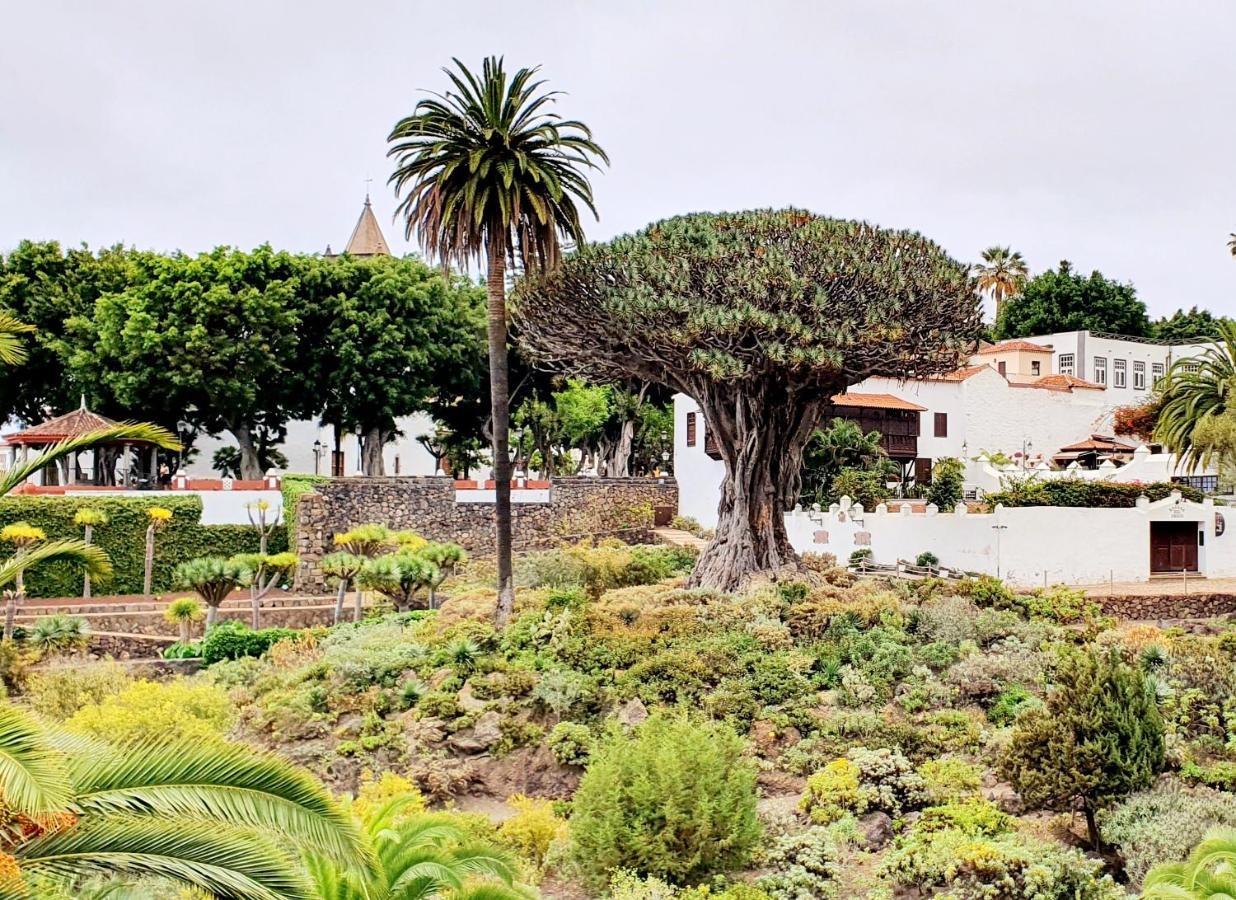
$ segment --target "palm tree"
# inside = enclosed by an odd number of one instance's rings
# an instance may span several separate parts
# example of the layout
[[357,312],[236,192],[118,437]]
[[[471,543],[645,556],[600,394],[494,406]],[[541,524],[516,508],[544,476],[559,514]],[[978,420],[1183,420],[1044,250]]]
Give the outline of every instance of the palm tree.
[[507,352],[506,267],[517,260],[527,269],[549,269],[559,262],[562,239],[578,243],[584,238],[578,205],[596,214],[586,170],[609,160],[585,124],[547,111],[559,92],[543,91],[536,69],[520,69],[509,80],[501,58],[485,58],[479,78],[455,58],[456,71],[445,70],[455,89],[420,100],[410,115],[398,121],[388,138],[388,155],[396,161],[390,181],[401,200],[395,214],[404,216],[406,236],[416,233],[426,254],[441,261],[444,267],[454,262],[462,266],[484,255],[487,261],[487,326],[490,378],[498,574],[497,626],[502,627],[510,618],[515,600],[512,576],[509,433],[509,378]]
[[1236,829],[1217,828],[1209,831],[1201,843],[1196,846],[1184,862],[1157,865],[1149,872],[1144,882],[1141,897],[1145,900],[1228,900],[1236,895]]
[[1236,464],[1236,450],[1230,440],[1236,409],[1232,396],[1236,389],[1236,323],[1224,320],[1217,323],[1220,334],[1213,345],[1201,356],[1178,359],[1169,370],[1162,386],[1162,405],[1154,432],[1154,438],[1180,457],[1191,470],[1217,459],[1221,467]]
[[305,856],[317,900],[441,900],[526,900],[537,895],[515,883],[516,867],[506,856],[489,845],[472,840],[446,816],[407,812],[408,797],[397,797],[380,806],[364,823],[365,832],[377,856],[377,867],[371,875],[341,867],[337,860],[312,852]]
[[981,290],[989,293],[995,302],[997,321],[1005,300],[1020,293],[1028,275],[1028,267],[1021,254],[1013,251],[1008,247],[993,246],[982,252],[983,263],[974,265],[973,273],[978,280],[978,285]]
[[0,869],[12,877],[0,880],[0,899],[29,897],[25,879],[50,878],[69,884],[93,876],[159,876],[176,880],[215,896],[261,900],[313,897],[298,856],[307,847],[349,869],[372,871],[374,856],[352,818],[312,776],[276,758],[236,744],[152,743],[115,747],[86,739],[52,734],[14,705],[0,702],[0,791],[10,826],[0,832]]
[[0,310],[0,364],[8,366],[15,366],[24,363],[28,358],[28,353],[21,341],[21,335],[28,334],[36,331],[35,327],[22,322],[10,313],[6,311]]

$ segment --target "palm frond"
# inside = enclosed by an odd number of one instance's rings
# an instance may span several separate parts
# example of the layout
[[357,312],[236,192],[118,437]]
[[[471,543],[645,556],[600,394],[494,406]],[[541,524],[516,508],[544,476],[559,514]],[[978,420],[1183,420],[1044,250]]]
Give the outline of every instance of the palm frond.
[[311,888],[293,857],[256,831],[226,827],[215,822],[166,820],[154,817],[100,815],[83,818],[78,824],[60,831],[53,831],[15,848],[14,853],[23,872],[28,876],[77,877],[96,875],[158,876],[172,879],[224,898],[239,900],[295,900],[312,898]]
[[21,340],[21,336],[36,331],[35,327],[21,321],[10,312],[0,309],[0,365],[13,366],[20,365],[28,360],[28,351]]
[[112,574],[112,564],[107,554],[96,544],[87,544],[81,539],[62,539],[54,541],[49,541],[25,547],[0,563],[0,588],[11,584],[19,574],[39,564],[56,561],[68,561],[81,562],[93,580],[104,580]]
[[6,495],[43,468],[66,457],[92,448],[100,444],[128,441],[154,444],[164,449],[175,451],[180,449],[180,443],[167,429],[148,423],[127,422],[100,429],[52,445],[37,455],[12,467],[0,481],[0,496]]
[[70,770],[78,806],[87,814],[120,812],[171,817],[184,816],[268,830],[362,868],[372,865],[372,855],[354,820],[311,775],[269,754],[259,753],[241,745],[205,746],[193,743],[178,742],[162,744],[144,743],[71,759]]
[[0,791],[6,806],[31,818],[68,809],[71,799],[71,784],[62,754],[49,742],[40,725],[30,716],[8,702],[0,702]]

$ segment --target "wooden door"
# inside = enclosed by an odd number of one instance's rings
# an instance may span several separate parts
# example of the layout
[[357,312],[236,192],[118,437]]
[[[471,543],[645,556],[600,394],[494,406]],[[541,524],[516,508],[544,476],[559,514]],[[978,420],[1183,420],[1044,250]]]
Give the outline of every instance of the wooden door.
[[1187,572],[1198,572],[1198,523],[1191,521],[1185,522],[1152,522],[1150,544],[1152,573]]

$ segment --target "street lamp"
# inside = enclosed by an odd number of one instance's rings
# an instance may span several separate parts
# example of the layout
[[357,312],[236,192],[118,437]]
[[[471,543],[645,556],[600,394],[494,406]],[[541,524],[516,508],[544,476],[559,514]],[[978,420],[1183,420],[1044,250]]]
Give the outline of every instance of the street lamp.
[[669,466],[670,454],[668,445],[669,437],[668,433],[663,430],[660,435],[661,443],[663,449],[661,455],[663,473],[669,473]]
[[313,445],[314,467],[314,475],[316,476],[320,474],[320,459],[323,448],[323,445],[320,439],[315,439]]
[[1024,439],[1022,446],[1022,463],[1023,469],[1028,469],[1028,453],[1033,449],[1033,445],[1031,439]]

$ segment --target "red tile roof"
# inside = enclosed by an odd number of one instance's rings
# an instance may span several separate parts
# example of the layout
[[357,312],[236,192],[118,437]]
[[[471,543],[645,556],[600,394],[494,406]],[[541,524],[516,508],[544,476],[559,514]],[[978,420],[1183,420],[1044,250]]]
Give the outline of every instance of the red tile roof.
[[911,411],[924,411],[926,408],[914,404],[890,394],[878,393],[852,393],[849,392],[832,397],[832,403],[836,406],[867,408],[895,409]]
[[1052,349],[1023,340],[1009,340],[985,347],[977,351],[978,355],[988,354],[1011,351],[1052,353]]
[[68,413],[13,434],[6,435],[5,440],[11,444],[48,444],[79,436],[99,429],[114,427],[117,422],[90,411],[83,406]]
[[949,381],[958,382],[963,381],[979,373],[992,367],[985,365],[963,367],[952,372],[931,376],[925,380]]
[[1087,381],[1068,374],[1055,374],[1042,377],[1031,383],[1031,386],[1052,389],[1066,390],[1079,389],[1105,390],[1105,386]]

